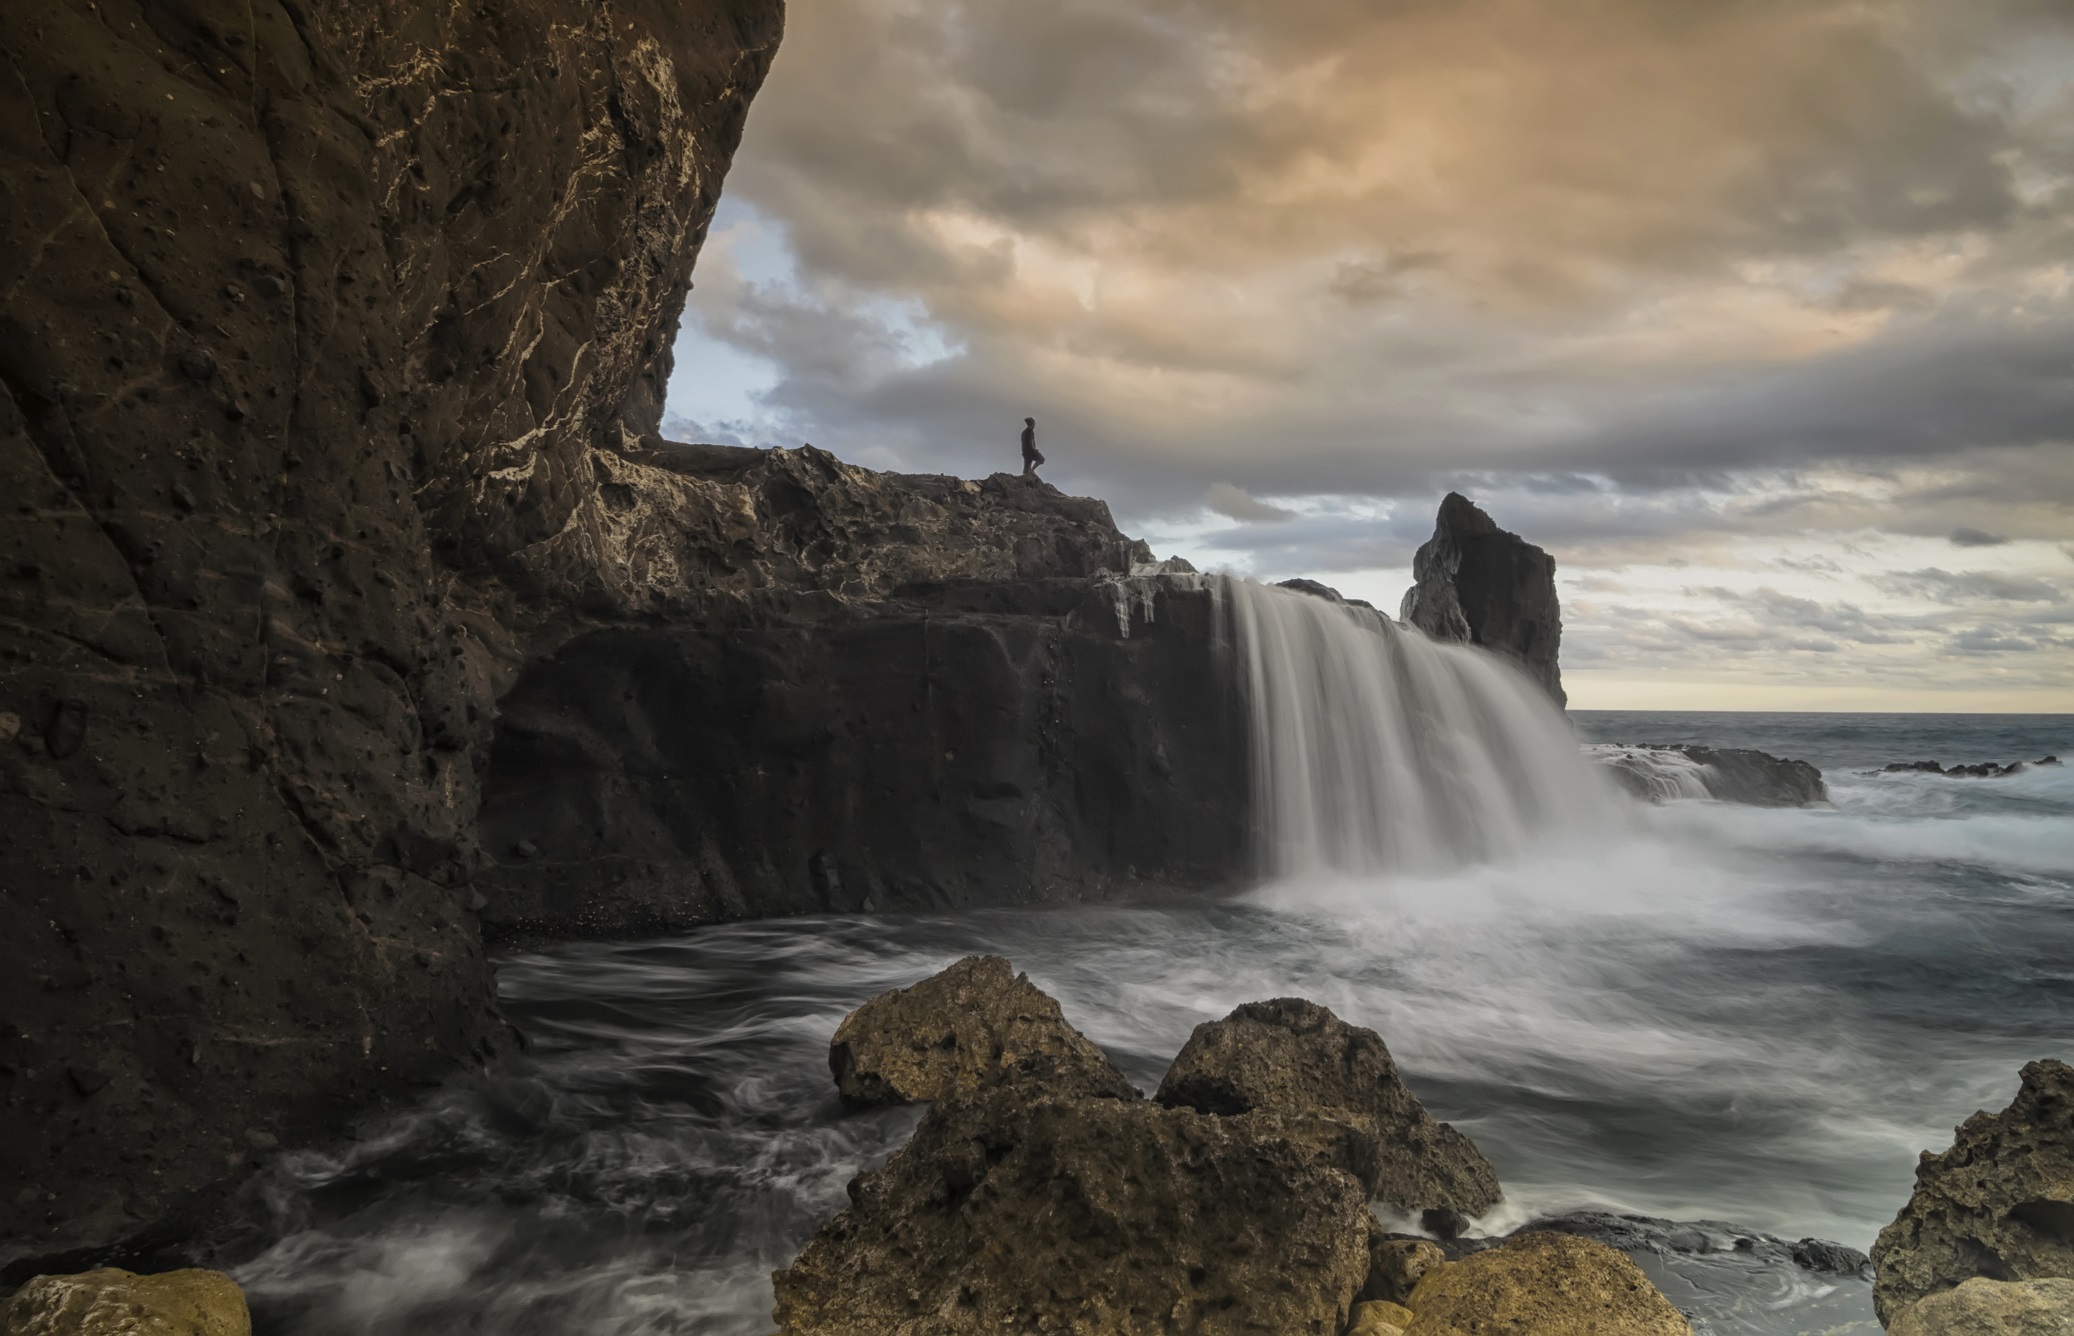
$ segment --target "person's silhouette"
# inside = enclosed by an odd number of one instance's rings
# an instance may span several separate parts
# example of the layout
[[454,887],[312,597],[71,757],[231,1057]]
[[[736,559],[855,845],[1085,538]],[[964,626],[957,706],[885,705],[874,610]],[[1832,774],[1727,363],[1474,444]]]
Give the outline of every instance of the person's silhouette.
[[1034,417],[1026,417],[1025,426],[1021,434],[1021,449],[1024,466],[1024,476],[1035,477],[1037,468],[1045,462],[1045,456],[1037,449]]

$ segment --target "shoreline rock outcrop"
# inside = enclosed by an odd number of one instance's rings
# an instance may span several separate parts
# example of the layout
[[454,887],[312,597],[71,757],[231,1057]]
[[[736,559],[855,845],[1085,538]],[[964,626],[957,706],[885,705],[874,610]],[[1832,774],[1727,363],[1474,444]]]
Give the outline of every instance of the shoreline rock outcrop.
[[[1979,1278],[1999,1282],[2074,1280],[2074,1067],[2057,1060],[2039,1060],[2023,1067],[2017,1096],[2001,1113],[1977,1112],[1956,1129],[1953,1146],[1941,1154],[1923,1153],[1910,1201],[1881,1233],[1870,1254],[1876,1271],[1874,1298],[1880,1320],[1892,1327],[1903,1312]],[[1952,1300],[1952,1312],[1966,1305]]]
[[114,1267],[74,1274],[35,1276],[17,1290],[0,1310],[0,1331],[7,1336],[251,1336],[252,1325],[243,1290],[229,1275],[215,1270],[187,1269],[141,1275]]
[[1922,773],[1957,778],[1999,778],[2021,773],[2034,768],[2055,768],[2063,764],[2056,755],[2047,755],[2033,762],[2018,761],[2006,763],[1984,762],[1946,767],[1934,760],[1889,763],[1874,773]]
[[1440,505],[1433,536],[1414,554],[1414,584],[1401,601],[1400,618],[1437,639],[1471,643],[1512,659],[1560,705],[1567,702],[1560,675],[1561,618],[1555,583],[1555,561],[1546,551],[1501,528],[1482,510],[1459,493],[1449,492]]
[[1934,1294],[1904,1308],[1888,1323],[1888,1336],[2074,1336],[2074,1279],[2059,1278],[2027,1281],[1999,1281],[1974,1276],[1952,1289]]
[[1372,1195],[1409,1215],[1443,1207],[1465,1216],[1481,1216],[1498,1203],[1501,1193],[1494,1168],[1465,1134],[1432,1118],[1406,1086],[1382,1039],[1372,1030],[1347,1024],[1325,1008],[1302,999],[1285,998],[1242,1005],[1223,1020],[1198,1025],[1154,1095],[1158,1103],[1226,1116],[1258,1112],[1307,1112],[1351,1120],[1376,1141],[1374,1177],[1367,1184]]
[[1453,1336],[1457,1333],[1485,1333],[1501,1336],[1691,1336],[1692,1326],[1628,1256],[1604,1244],[1572,1235],[1529,1231],[1434,1271],[1421,1280],[1406,1304],[1415,1316],[1404,1336]]
[[1451,1265],[1439,1244],[1388,1234],[1369,1205],[1373,1197],[1410,1209],[1449,1200],[1486,1210],[1499,1198],[1495,1173],[1466,1137],[1434,1121],[1405,1087],[1380,1038],[1301,998],[1252,1003],[1196,1030],[1152,1101],[1132,1091],[1043,994],[999,958],[969,958],[916,985],[870,1000],[845,1019],[831,1045],[831,1071],[864,1104],[936,1096],[909,1143],[849,1186],[850,1206],[823,1226],[775,1281],[775,1319],[786,1336],[890,1336],[901,1332],[1075,1331],[1395,1335],[1400,1332],[1511,1331],[1519,1313],[1560,1320],[1546,1331],[1664,1336],[1690,1330],[1627,1258],[1601,1244],[1554,1234],[1506,1244]]
[[1054,1095],[1135,1099],[1140,1096],[1102,1051],[1065,1021],[1058,1003],[999,956],[967,957],[912,986],[875,997],[845,1017],[830,1044],[829,1067],[846,1105],[865,1108],[967,1097],[1007,1080]]
[[[1375,1196],[1399,1209],[1450,1199],[1484,1210],[1498,1201],[1495,1173],[1466,1137],[1434,1122],[1405,1087],[1380,1038],[1301,998],[1250,1003],[1195,1030],[1152,1101],[1117,1086],[1105,1059],[1066,1023],[1056,1004],[999,958],[968,958],[913,986],[871,999],[845,1019],[831,1045],[831,1069],[872,1104],[933,1092],[935,1100],[905,1147],[849,1184],[850,1206],[826,1223],[773,1282],[781,1336],[892,1336],[911,1332],[1098,1331],[1126,1336],[1310,1333],[1314,1336],[1690,1336],[1691,1326],[1628,1255],[1586,1236],[1602,1226],[1580,1217],[1506,1238],[1445,1243],[1387,1232],[1370,1205]],[[1669,1222],[1607,1217],[1610,1227],[1641,1235]]]
[[1809,806],[1829,801],[1821,771],[1808,762],[1770,755],[1753,749],[1715,748],[1697,744],[1603,744],[1587,749],[1626,791],[1649,802],[1696,798],[1767,807]]

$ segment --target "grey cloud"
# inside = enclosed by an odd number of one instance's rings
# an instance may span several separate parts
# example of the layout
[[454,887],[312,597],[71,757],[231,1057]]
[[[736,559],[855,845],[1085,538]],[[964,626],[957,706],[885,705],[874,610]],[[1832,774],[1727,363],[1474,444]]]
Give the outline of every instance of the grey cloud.
[[1725,605],[1742,609],[1760,624],[1770,628],[1819,631],[1831,636],[1861,644],[1896,644],[1908,641],[1904,624],[1890,618],[1875,616],[1850,603],[1825,604],[1765,587],[1749,592],[1716,587],[1698,591]]
[[2000,628],[1979,626],[1953,635],[1947,639],[1945,647],[1947,653],[1961,655],[1974,655],[2036,652],[2041,646],[2035,640],[2011,634]]
[[2056,603],[2066,598],[2066,590],[2043,579],[1987,571],[1947,572],[1937,567],[1870,577],[1873,585],[1888,592],[1956,605],[1979,601]]
[[1949,540],[1953,545],[1961,547],[1976,547],[2001,545],[2009,541],[2006,536],[1988,532],[1972,527],[1962,526],[1953,530],[1949,536]]
[[1230,518],[1251,523],[1281,523],[1295,518],[1294,512],[1260,501],[1239,488],[1227,483],[1212,484],[1205,494],[1205,502],[1213,511]]
[[[704,424],[743,440],[814,441],[865,463],[976,474],[1014,467],[1013,432],[1035,412],[1057,486],[1106,497],[1127,527],[1166,527],[1265,574],[1402,567],[1444,489],[1459,487],[1566,566],[1703,563],[1708,543],[1768,535],[1846,543],[1857,532],[2060,541],[2074,528],[2074,298],[2054,283],[2074,253],[2074,99],[2017,94],[2027,33],[2064,30],[2064,15],[2033,0],[1774,0],[1672,7],[1645,0],[1576,7],[1348,0],[1111,0],[1008,7],[971,0],[830,0],[798,9],[727,184],[784,235],[799,279],[760,287],[704,264],[691,318],[780,371],[759,423]],[[1709,635],[1846,660],[1857,646],[1935,642],[1944,630],[1881,620],[1852,605],[1721,601]],[[1625,648],[1673,662],[1699,642],[1684,628],[1607,609]],[[889,300],[918,313],[953,355],[933,359],[884,316]],[[1798,556],[1772,563],[1802,575],[1846,577]],[[1206,501],[1236,526],[1196,535]],[[1302,498],[1300,514],[1278,519],[1261,497]]]

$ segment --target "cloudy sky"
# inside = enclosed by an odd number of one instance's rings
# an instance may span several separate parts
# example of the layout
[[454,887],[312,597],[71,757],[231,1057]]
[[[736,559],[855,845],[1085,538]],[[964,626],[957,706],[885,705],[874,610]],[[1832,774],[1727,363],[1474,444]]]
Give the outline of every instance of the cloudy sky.
[[822,446],[867,466],[976,475],[1017,467],[1016,432],[1034,413],[1055,485],[1109,499],[1124,528],[1208,568],[1320,579],[1394,609],[1440,494],[1452,486],[1558,557],[1565,603],[1565,682],[1582,708],[2074,709],[2074,2],[2045,0],[792,0],[786,41],[753,111],[680,338],[667,429],[685,439]]

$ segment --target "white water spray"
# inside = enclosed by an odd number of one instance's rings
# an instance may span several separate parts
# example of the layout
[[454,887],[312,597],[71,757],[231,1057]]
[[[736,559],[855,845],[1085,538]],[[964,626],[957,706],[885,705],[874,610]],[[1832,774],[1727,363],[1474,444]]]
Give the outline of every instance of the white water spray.
[[1564,716],[1525,675],[1480,648],[1439,643],[1368,608],[1244,580],[1221,580],[1251,715],[1255,803],[1261,825],[1265,870],[1279,876],[1326,872],[1428,874],[1520,855],[1560,840],[1614,828],[1621,803],[1610,784],[1583,756]]

